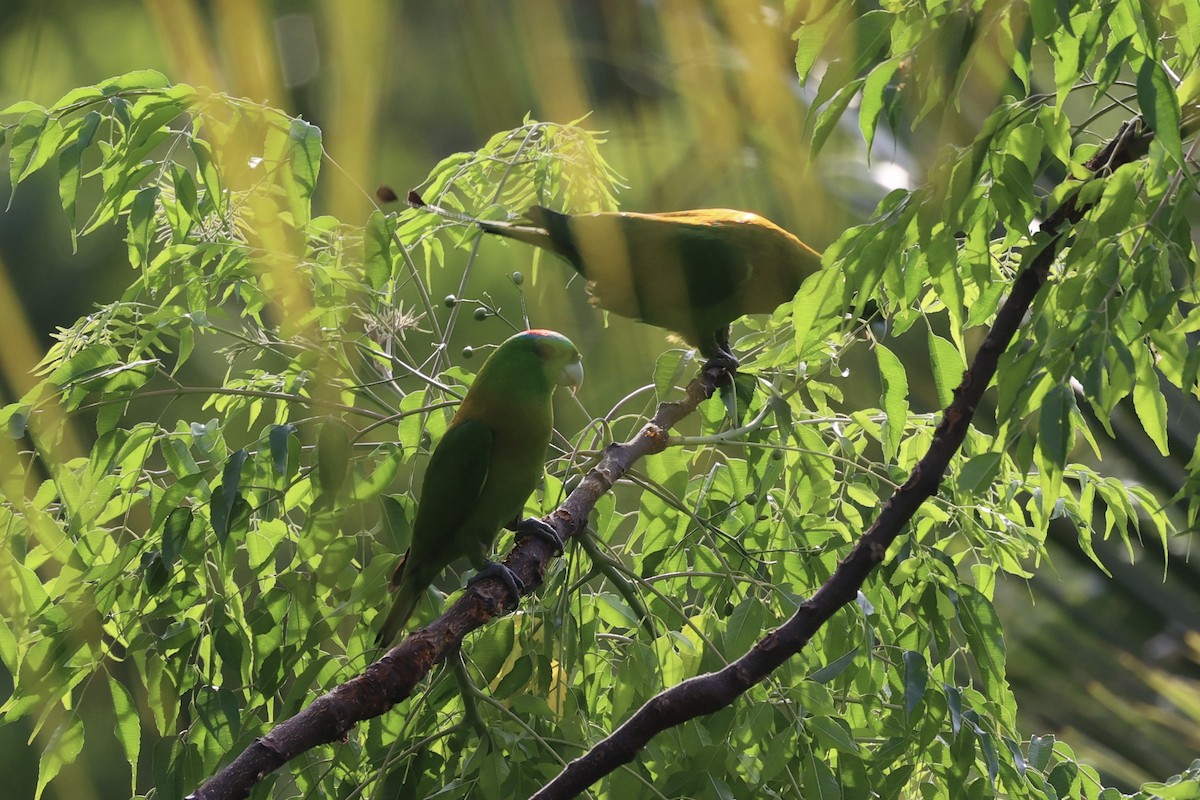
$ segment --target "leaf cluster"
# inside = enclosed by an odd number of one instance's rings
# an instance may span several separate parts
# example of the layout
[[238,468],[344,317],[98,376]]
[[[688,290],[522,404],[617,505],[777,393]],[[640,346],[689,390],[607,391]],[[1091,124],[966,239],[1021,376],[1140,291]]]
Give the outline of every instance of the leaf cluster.
[[[1195,72],[1197,19],[1187,3],[1161,3],[1153,16],[1115,0],[1094,4],[891,3],[861,16],[842,3],[817,4],[797,34],[800,78],[824,65],[808,127],[814,154],[854,100],[868,149],[880,124],[914,108],[917,122],[958,98],[969,69],[946,69],[947,58],[994,40],[1013,88],[969,145],[943,152],[922,187],[891,193],[868,222],[845,232],[791,304],[739,328],[745,416],[731,422],[717,400],[704,405],[692,429],[598,503],[587,544],[550,573],[542,601],[487,627],[466,644],[463,665],[439,673],[406,709],[359,727],[334,751],[308,753],[261,791],[266,795],[515,796],[532,791],[658,691],[735,659],[821,585],[929,445],[937,420],[912,389],[927,375],[944,406],[1018,268],[1049,244],[1037,222],[1065,202],[1092,206],[1058,253],[1023,342],[1004,355],[988,423],[971,431],[936,500],[925,505],[856,604],[827,624],[804,652],[737,704],[655,739],[636,764],[609,777],[603,791],[625,797],[1116,797],[1063,741],[1018,732],[993,589],[1003,574],[1026,578],[1040,561],[1050,520],[1069,518],[1082,544],[1115,534],[1132,549],[1144,529],[1166,544],[1200,509],[1189,487],[1184,519],[1144,488],[1101,471],[1099,441],[1118,405],[1131,402],[1150,442],[1169,449],[1162,380],[1193,393],[1200,370],[1187,198],[1196,182],[1184,150],[1195,99],[1171,77]],[[1,718],[32,717],[43,746],[39,791],[84,749],[84,689],[106,684],[135,793],[180,797],[265,730],[367,664],[385,577],[408,542],[420,468],[472,376],[449,352],[461,305],[430,300],[443,265],[465,282],[476,263],[478,233],[417,210],[372,213],[362,226],[312,212],[325,154],[318,128],[269,108],[170,82],[143,71],[72,92],[47,109],[23,102],[0,112],[13,184],[56,164],[73,238],[114,223],[125,226],[133,277],[123,298],[59,332],[32,393],[0,411],[0,658],[17,679]],[[527,121],[474,151],[445,158],[420,186],[427,200],[485,218],[510,217],[534,202],[585,210],[614,208],[619,180],[584,127]],[[674,349],[609,411],[558,437],[539,504],[562,496],[604,444],[640,427],[649,399],[671,400],[694,365],[691,355]],[[1066,103],[1085,89],[1096,103],[1137,104],[1154,138],[1147,155],[1099,182],[1082,167],[1096,152],[1087,124],[1074,124]],[[878,399],[845,396],[849,362],[878,372]],[[886,344],[854,320],[874,303],[892,326]],[[1144,796],[1181,796],[1200,782],[1194,767],[1170,786],[1146,787]],[[1033,93],[1036,59],[1052,59],[1055,92]],[[929,364],[906,363],[894,338],[921,341]]]

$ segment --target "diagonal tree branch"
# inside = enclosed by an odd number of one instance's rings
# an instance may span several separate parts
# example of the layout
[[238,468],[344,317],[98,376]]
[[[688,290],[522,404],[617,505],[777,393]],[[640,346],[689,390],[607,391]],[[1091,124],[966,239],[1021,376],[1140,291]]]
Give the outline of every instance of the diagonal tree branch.
[[[1013,288],[945,411],[926,454],[913,469],[905,483],[884,503],[876,520],[822,586],[787,622],[761,639],[746,654],[719,671],[692,678],[656,695],[606,738],[566,766],[560,774],[533,796],[532,800],[563,800],[577,796],[593,783],[634,758],[656,734],[694,718],[716,712],[730,704],[798,652],[833,614],[854,600],[862,585],[923,502],[936,492],[949,463],[963,443],[979,401],[995,373],[999,359],[1013,339],[1073,225],[1082,218],[1088,207],[1077,205],[1075,195],[1044,221]],[[1124,124],[1115,137],[1086,164],[1095,177],[1103,179],[1118,167],[1144,156],[1153,135],[1138,116]]]
[[[501,613],[510,596],[498,578],[474,583],[454,604],[428,626],[404,639],[359,675],[315,699],[308,707],[263,735],[191,795],[187,800],[232,800],[246,797],[258,782],[291,759],[318,746],[342,740],[356,723],[381,715],[410,696],[416,685],[439,661],[458,651],[463,637]],[[660,404],[653,418],[629,441],[608,446],[602,457],[558,509],[546,518],[565,540],[579,534],[596,503],[640,457],[663,451],[668,443],[668,430],[695,410],[701,402],[711,396],[725,375],[722,369],[706,366],[687,387],[682,401]],[[557,554],[552,545],[535,536],[519,541],[504,561],[519,576],[528,594],[541,585],[548,562]]]

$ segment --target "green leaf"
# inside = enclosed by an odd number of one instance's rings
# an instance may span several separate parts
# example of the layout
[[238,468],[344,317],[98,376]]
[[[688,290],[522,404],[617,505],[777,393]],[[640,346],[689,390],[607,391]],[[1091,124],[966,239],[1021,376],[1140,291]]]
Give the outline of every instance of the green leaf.
[[727,621],[724,640],[726,652],[740,655],[749,650],[764,633],[766,615],[762,603],[755,598],[748,598],[737,605]]
[[675,348],[663,352],[656,360],[653,373],[653,379],[657,402],[666,402],[672,394],[675,387],[694,358],[693,351]]
[[115,732],[131,770],[131,796],[136,795],[138,766],[141,738],[141,727],[137,707],[127,688],[110,675],[109,685],[116,721]]
[[859,89],[864,85],[864,79],[857,79],[842,87],[834,97],[819,113],[815,122],[809,149],[811,157],[815,158],[819,153],[838,122],[850,104],[858,95]]
[[1046,735],[1035,735],[1031,737],[1028,753],[1029,766],[1044,772],[1053,753],[1055,738],[1051,733]]
[[149,264],[149,251],[154,232],[154,218],[160,191],[159,186],[149,186],[137,192],[131,205],[127,223],[128,227],[127,241],[130,265],[135,268],[144,270]]
[[1041,159],[1044,146],[1044,135],[1040,125],[1029,123],[1018,127],[1011,132],[1004,144],[1005,151],[1015,156],[1027,169],[1030,175],[1037,174]]
[[178,478],[199,473],[200,468],[182,437],[172,436],[160,440],[160,449],[170,471]]
[[909,408],[907,399],[909,390],[907,376],[900,360],[893,352],[881,344],[877,344],[875,349],[883,387],[882,403],[885,414],[882,442],[885,460],[894,461],[899,451],[899,445],[907,423]]
[[804,280],[793,302],[793,323],[796,351],[801,359],[808,357],[809,340],[814,331],[822,328],[816,324],[820,319],[827,319],[831,301],[840,297],[842,284],[844,277],[838,270],[828,269],[818,271]]
[[289,181],[289,196],[296,226],[306,224],[310,216],[311,200],[315,190],[323,153],[321,132],[319,128],[300,119],[291,119],[289,130],[290,154],[292,181]]
[[[1103,191],[1094,211],[1098,234],[1106,236],[1117,236],[1129,228],[1140,191],[1138,172],[1131,166],[1117,171],[1103,182]],[[1113,248],[1103,252],[1105,257],[1101,262],[1115,261],[1121,256]]]
[[209,144],[200,139],[192,137],[188,142],[189,147],[196,161],[196,174],[207,196],[217,208],[222,208],[221,174],[217,167]]
[[1096,73],[1096,87],[1093,97],[1100,98],[1106,95],[1123,70],[1129,66],[1129,51],[1133,40],[1132,36],[1128,36],[1107,47],[1104,59]]
[[32,101],[27,100],[23,100],[12,104],[0,110],[0,116],[8,116],[23,115],[30,112],[40,111],[44,114],[48,114],[47,109],[41,105]]
[[809,717],[804,720],[804,726],[815,733],[824,745],[833,747],[842,752],[857,755],[860,751],[859,746],[855,741],[847,723],[842,719],[834,717]]
[[285,522],[281,519],[265,521],[248,531],[246,538],[246,548],[249,566],[255,571],[269,562],[274,555],[279,544],[287,535],[288,530]]
[[388,537],[383,543],[392,552],[402,552],[409,546],[411,539],[411,520],[413,516],[412,512],[414,504],[411,497],[400,495],[380,495],[380,501],[382,514],[381,525],[382,530]]
[[807,676],[808,680],[821,684],[827,684],[843,672],[852,664],[858,655],[858,648],[854,647],[839,657]]
[[502,700],[509,697],[522,688],[528,683],[533,674],[533,659],[528,655],[521,655],[513,664],[511,669],[504,676],[494,690],[493,695],[496,699]]
[[84,152],[90,147],[102,118],[99,112],[93,110],[87,113],[73,136],[72,140],[59,154],[58,166],[60,178],[59,183],[60,200],[70,222],[72,242],[74,248],[77,230],[76,217],[76,204],[82,176],[82,160]]
[[874,67],[863,82],[859,110],[859,127],[865,141],[867,158],[869,159],[878,124],[879,115],[884,108],[888,86],[899,65],[899,61],[893,58],[882,62]]
[[169,569],[175,565],[175,561],[187,543],[187,535],[192,526],[192,521],[195,515],[191,509],[181,506],[167,515],[167,519],[163,526],[162,551],[163,564]]
[[169,87],[171,83],[164,74],[155,70],[147,69],[133,71],[111,79],[102,83],[98,87],[103,94],[110,97],[116,94],[130,90],[151,89],[161,89]]
[[269,447],[275,472],[283,477],[287,475],[290,436],[298,430],[292,422],[286,424],[273,426],[268,435]]
[[606,592],[596,596],[599,601],[598,610],[601,615],[610,625],[623,626],[636,630],[641,621],[639,615],[620,597],[614,594]]
[[[38,138],[32,154],[21,173],[20,180],[24,180],[28,176],[49,162],[51,158],[58,154],[60,146],[68,134],[67,130],[58,120],[51,118],[46,124]],[[75,123],[75,127],[83,123]]]
[[993,739],[991,733],[979,726],[975,726],[975,731],[979,739],[979,746],[984,755],[987,771],[988,780],[994,790],[999,768],[998,757]]
[[983,493],[991,484],[998,473],[1003,460],[1003,454],[998,452],[988,452],[970,458],[963,466],[959,473],[957,487],[960,492],[970,495]]
[[12,439],[21,439],[25,434],[27,429],[30,410],[28,406],[20,404],[11,404],[0,410],[0,419],[3,423],[5,434]]
[[854,20],[853,31],[857,41],[857,51],[853,60],[852,74],[859,74],[878,59],[880,53],[889,45],[890,35],[898,18],[891,10],[874,9],[860,15]]
[[[12,131],[9,150],[10,172],[10,183],[15,188],[20,182],[23,176],[28,174],[30,165],[37,155],[39,140],[51,120],[44,110],[38,109],[25,113]],[[11,196],[9,206],[11,208]]]
[[837,710],[832,693],[825,686],[810,680],[804,680],[794,687],[804,712],[809,715],[818,716],[831,716],[836,714]]
[[1143,784],[1140,788],[1140,792],[1144,793],[1155,800],[1194,800],[1200,796],[1200,780],[1194,779],[1188,779],[1174,783],[1150,782]]
[[353,563],[356,550],[356,541],[353,537],[345,536],[335,538],[322,548],[315,572],[318,584],[327,587],[334,587],[345,577],[351,581],[357,574],[357,570],[352,571],[347,575],[347,570]]
[[1065,114],[1056,112],[1052,107],[1046,106],[1039,111],[1038,118],[1045,144],[1046,149],[1064,165],[1069,165],[1071,161],[1071,148],[1072,142],[1069,117]]
[[957,604],[958,616],[983,681],[984,694],[996,702],[1007,694],[1008,690],[1004,672],[1006,652],[1002,626],[991,602],[974,588],[966,585],[961,585]]
[[212,735],[221,749],[225,751],[231,748],[240,728],[240,717],[237,700],[232,691],[222,687],[201,684],[196,690],[192,704],[202,724]]
[[804,792],[803,796],[804,800],[842,800],[842,787],[828,764],[810,753],[804,757],[803,764]]
[[1073,394],[1068,386],[1056,383],[1047,393],[1042,402],[1039,418],[1039,444],[1043,454],[1049,462],[1060,470],[1065,467],[1072,437],[1071,422],[1071,410],[1074,404]]
[[79,714],[67,712],[65,718],[52,734],[40,757],[38,777],[34,800],[39,800],[46,786],[60,771],[62,767],[74,763],[82,750],[84,743],[83,721]]
[[1180,128],[1180,111],[1174,89],[1163,68],[1155,58],[1148,57],[1144,59],[1137,78],[1137,91],[1139,104],[1147,123],[1175,163],[1179,165],[1184,164]]
[[1055,0],[1030,0],[1029,5],[1030,18],[1034,34],[1038,38],[1044,41],[1048,40],[1055,32],[1058,26],[1058,20],[1055,10]]
[[512,616],[498,619],[478,632],[472,643],[470,658],[472,666],[479,671],[484,683],[491,684],[499,675],[505,663],[513,652],[514,642],[514,625]]
[[351,497],[358,503],[376,496],[391,484],[404,460],[403,450],[400,446],[388,443],[384,443],[379,446],[373,455],[378,456],[362,474],[354,474],[352,480]]
[[196,220],[197,191],[195,181],[188,169],[177,163],[171,163],[169,169],[173,191],[173,202],[163,202],[165,216],[171,228],[173,243],[183,243]]
[[52,112],[56,112],[56,116],[62,116],[62,112],[74,111],[89,105],[93,105],[104,99],[104,93],[96,86],[85,86],[71,89],[49,108]]
[[74,384],[89,380],[120,364],[120,356],[112,346],[105,344],[94,344],[76,352],[57,366],[48,378],[49,382],[60,388],[67,388]]
[[831,38],[829,32],[834,24],[843,18],[842,13],[837,9],[837,4],[833,4],[822,17],[812,20],[807,20],[792,36],[797,42],[795,65],[800,82],[806,81],[812,68]]
[[211,518],[218,540],[223,544],[227,538],[231,529],[235,504],[240,497],[241,474],[242,468],[248,457],[246,449],[239,449],[230,455],[223,469],[220,493],[214,492],[212,499]]
[[957,687],[943,683],[942,686],[944,692],[951,723],[951,731],[956,737],[961,729],[962,701],[962,691]]
[[1133,392],[1133,400],[1136,413],[1145,431],[1163,456],[1169,456],[1167,426],[1167,410],[1166,401],[1161,389],[1157,372],[1151,364],[1149,358],[1139,359]]
[[948,407],[953,400],[953,390],[961,383],[966,366],[957,348],[947,340],[935,334],[930,330],[927,337],[927,341],[935,385],[939,400],[943,408]]
[[906,716],[911,715],[923,699],[928,683],[928,666],[923,654],[913,651],[907,650],[903,653],[904,673],[904,697]]
[[368,285],[377,290],[382,289],[392,274],[392,263],[391,250],[394,227],[394,219],[376,209],[370,214],[364,231],[363,248],[363,269]]

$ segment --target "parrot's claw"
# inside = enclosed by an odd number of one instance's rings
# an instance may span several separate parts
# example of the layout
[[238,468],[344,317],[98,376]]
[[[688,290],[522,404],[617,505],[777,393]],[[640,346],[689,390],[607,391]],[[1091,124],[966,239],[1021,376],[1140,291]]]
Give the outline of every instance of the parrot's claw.
[[714,370],[722,372],[731,376],[736,373],[738,367],[740,362],[732,353],[726,350],[720,350],[706,361],[702,368],[704,371]]
[[735,380],[739,364],[738,360],[727,347],[718,347],[713,355],[709,356],[707,360],[702,367],[702,373],[713,378],[730,418],[734,420],[738,420]]
[[502,563],[486,560],[483,568],[478,571],[475,575],[468,579],[467,583],[468,587],[483,579],[490,578],[497,578],[501,580],[510,593],[513,600],[513,607],[518,606],[524,590],[524,584],[516,574],[508,567]]
[[731,384],[740,362],[733,353],[729,340],[730,336],[730,328],[726,326],[716,331],[708,345],[700,348],[703,355],[708,358],[702,369],[705,371],[716,370],[726,373],[729,377]]
[[519,541],[531,536],[539,538],[551,544],[555,549],[557,555],[562,555],[564,551],[564,542],[558,533],[555,527],[541,519],[534,517],[529,517],[516,523],[514,528],[515,538]]

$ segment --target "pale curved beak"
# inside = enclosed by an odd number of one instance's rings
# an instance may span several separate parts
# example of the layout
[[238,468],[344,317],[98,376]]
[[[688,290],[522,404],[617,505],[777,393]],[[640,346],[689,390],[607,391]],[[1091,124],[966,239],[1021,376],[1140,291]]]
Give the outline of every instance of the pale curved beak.
[[571,387],[573,394],[577,392],[583,381],[584,377],[584,370],[581,360],[576,359],[563,367],[559,377],[558,385],[567,386]]

